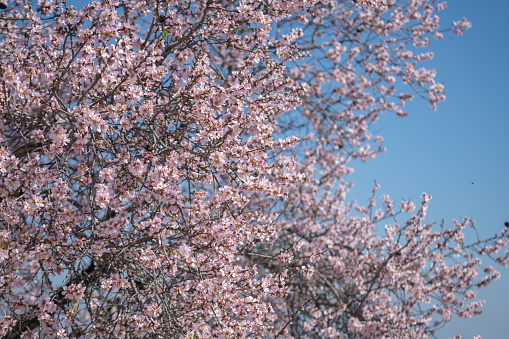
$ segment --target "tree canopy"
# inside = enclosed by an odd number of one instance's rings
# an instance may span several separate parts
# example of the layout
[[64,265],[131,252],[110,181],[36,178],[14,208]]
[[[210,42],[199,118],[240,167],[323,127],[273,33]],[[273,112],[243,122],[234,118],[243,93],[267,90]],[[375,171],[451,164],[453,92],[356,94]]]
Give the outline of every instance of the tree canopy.
[[483,304],[474,291],[500,276],[494,267],[481,264],[481,256],[488,256],[500,265],[508,266],[507,227],[491,238],[465,242],[465,230],[476,234],[473,221],[469,217],[449,225],[424,222],[430,196],[424,193],[419,204],[376,195],[376,184],[366,206],[346,202],[350,160],[369,160],[384,151],[382,135],[374,135],[371,126],[383,113],[405,118],[404,104],[416,96],[428,101],[433,110],[445,97],[444,86],[436,80],[436,72],[425,65],[433,56],[429,43],[448,34],[460,34],[471,25],[465,18],[442,28],[438,15],[448,4],[432,0],[197,0],[97,0],[79,10],[62,0],[7,1],[0,15],[0,288],[0,337],[17,338],[428,338],[454,315],[471,317],[479,313]]

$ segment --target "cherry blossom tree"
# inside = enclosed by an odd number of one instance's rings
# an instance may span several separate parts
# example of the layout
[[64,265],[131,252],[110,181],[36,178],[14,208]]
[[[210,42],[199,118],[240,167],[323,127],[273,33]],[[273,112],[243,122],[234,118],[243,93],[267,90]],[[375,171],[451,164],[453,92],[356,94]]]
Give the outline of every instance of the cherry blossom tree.
[[431,40],[450,33],[461,35],[471,24],[464,19],[443,30],[437,13],[447,6],[434,0],[270,0],[196,0],[98,0],[78,10],[63,0],[5,1],[0,17],[0,285],[0,335],[4,338],[264,338],[426,338],[455,315],[468,318],[479,313],[483,302],[475,298],[475,290],[500,276],[493,266],[482,266],[481,255],[507,267],[509,252],[498,254],[507,244],[508,228],[488,239],[465,242],[464,230],[475,232],[473,221],[467,218],[449,225],[424,222],[430,196],[424,193],[418,209],[411,201],[394,202],[385,195],[377,209],[376,184],[366,206],[347,203],[349,162],[354,159],[369,160],[384,150],[381,136],[373,136],[370,127],[383,112],[405,117],[404,103],[418,95],[434,107],[445,98],[443,86],[435,80],[435,71],[422,65],[434,56],[428,49]]

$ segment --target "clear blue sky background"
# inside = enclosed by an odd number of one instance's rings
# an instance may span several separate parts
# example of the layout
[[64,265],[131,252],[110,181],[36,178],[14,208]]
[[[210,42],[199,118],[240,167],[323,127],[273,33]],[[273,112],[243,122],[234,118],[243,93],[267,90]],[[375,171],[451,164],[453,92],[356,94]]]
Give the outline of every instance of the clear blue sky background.
[[[349,196],[365,204],[375,179],[382,186],[380,193],[388,194],[395,200],[410,198],[415,202],[419,202],[421,193],[425,191],[433,196],[428,212],[427,222],[440,221],[443,217],[451,226],[453,218],[460,219],[465,215],[475,220],[479,233],[486,237],[501,230],[509,217],[509,111],[507,102],[509,97],[509,0],[451,0],[447,9],[439,15],[444,26],[465,16],[472,24],[472,28],[466,31],[462,37],[454,36],[431,44],[436,57],[431,63],[438,73],[438,80],[446,84],[447,100],[439,106],[436,112],[431,111],[425,102],[416,99],[408,107],[409,116],[403,120],[387,115],[372,127],[385,137],[384,144],[389,150],[375,159],[355,164],[355,172],[352,176],[355,185]],[[465,339],[481,334],[484,339],[509,339],[509,269],[501,268],[502,278],[479,292],[478,297],[487,301],[482,315],[474,318],[454,320],[436,334],[438,338],[448,338],[461,333]]]
[[[440,14],[444,27],[465,16],[474,24],[462,37],[447,35],[443,41],[434,41],[431,49],[436,53],[431,65],[438,70],[438,80],[445,83],[448,98],[434,113],[423,100],[416,100],[408,105],[409,117],[400,119],[390,116],[384,117],[372,128],[384,136],[388,151],[377,158],[364,163],[355,163],[355,173],[350,178],[356,183],[348,198],[364,203],[370,193],[375,178],[382,187],[380,193],[388,194],[396,200],[403,198],[418,202],[423,191],[433,195],[428,214],[427,222],[440,221],[443,217],[451,226],[453,218],[460,219],[465,215],[473,218],[480,234],[487,237],[503,228],[504,221],[509,221],[509,112],[507,104],[509,92],[509,0],[450,0],[448,8]],[[479,297],[487,301],[482,315],[471,319],[455,319],[436,334],[438,338],[448,338],[461,333],[465,339],[481,334],[484,339],[509,339],[509,269],[501,269],[502,278],[483,290],[479,290]],[[67,1],[79,8],[90,1],[82,0]]]

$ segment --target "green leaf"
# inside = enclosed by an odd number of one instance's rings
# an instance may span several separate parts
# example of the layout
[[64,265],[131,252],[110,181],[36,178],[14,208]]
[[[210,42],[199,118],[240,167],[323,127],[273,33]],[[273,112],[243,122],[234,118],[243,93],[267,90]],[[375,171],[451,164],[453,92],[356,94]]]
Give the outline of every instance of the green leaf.
[[168,36],[168,35],[167,31],[164,30],[162,33],[163,38],[169,37]]
[[192,339],[196,339],[197,338],[197,334],[195,333],[194,332],[193,337]]

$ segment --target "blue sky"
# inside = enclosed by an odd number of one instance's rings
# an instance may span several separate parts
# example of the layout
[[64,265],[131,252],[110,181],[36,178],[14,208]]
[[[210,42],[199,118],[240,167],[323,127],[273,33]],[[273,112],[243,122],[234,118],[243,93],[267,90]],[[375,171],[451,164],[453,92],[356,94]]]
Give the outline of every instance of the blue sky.
[[[350,178],[356,183],[349,196],[365,204],[375,179],[382,187],[379,193],[389,194],[396,201],[403,198],[418,202],[422,192],[429,192],[433,197],[428,212],[427,222],[439,221],[444,217],[447,224],[452,225],[452,220],[467,216],[475,220],[479,233],[485,237],[500,231],[509,217],[509,110],[507,104],[509,93],[509,0],[451,0],[446,10],[441,13],[441,22],[444,26],[465,16],[472,24],[472,28],[466,31],[462,37],[448,34],[443,41],[433,41],[431,49],[436,54],[431,64],[437,71],[439,81],[445,83],[447,99],[434,113],[424,101],[415,99],[408,107],[409,117],[402,119],[387,115],[373,126],[385,139],[384,144],[389,150],[377,158],[363,163],[354,163],[355,172]],[[504,339],[509,337],[508,307],[509,303],[509,269],[501,268],[502,278],[479,292],[478,297],[487,301],[482,315],[474,318],[454,320],[436,334],[438,338],[448,338],[460,333],[467,339],[480,334],[485,339]]]
[[[389,194],[395,201],[403,198],[418,202],[423,191],[433,195],[428,214],[427,222],[440,221],[443,217],[451,226],[453,218],[460,219],[465,215],[475,220],[477,229],[482,236],[487,237],[501,230],[505,221],[509,221],[509,110],[505,100],[509,93],[509,0],[450,0],[448,8],[441,13],[441,22],[445,26],[465,16],[474,25],[460,37],[448,33],[443,41],[434,41],[430,49],[436,53],[431,65],[438,71],[438,80],[446,84],[447,100],[440,104],[437,111],[432,111],[426,103],[417,99],[407,105],[409,116],[404,119],[386,115],[372,129],[384,136],[387,152],[368,162],[355,164],[355,172],[350,178],[356,183],[348,198],[365,203],[375,179],[382,187],[379,193]],[[501,269],[502,278],[483,290],[479,290],[479,297],[487,301],[482,315],[471,319],[456,319],[437,333],[437,338],[448,338],[461,333],[465,339],[481,334],[485,339],[504,339],[508,337],[509,325],[507,318],[509,299],[509,269]],[[68,2],[80,8],[90,1],[76,0]]]

